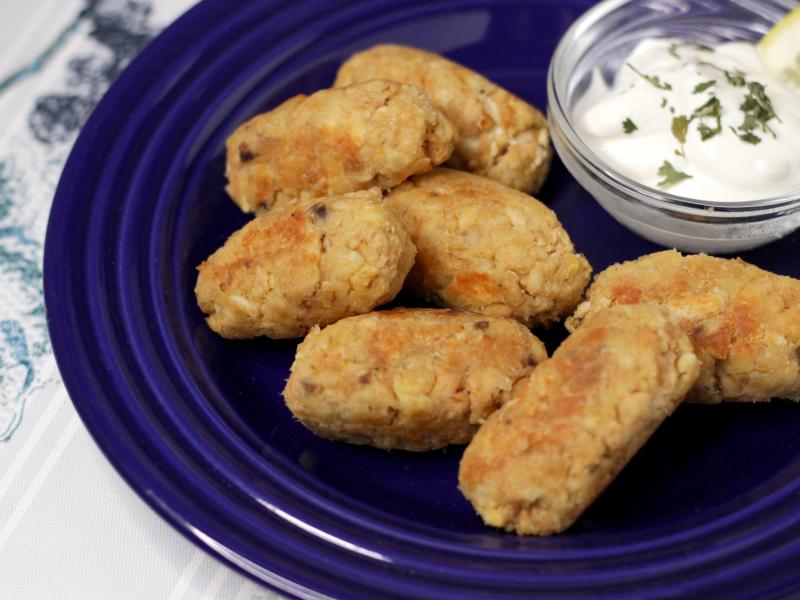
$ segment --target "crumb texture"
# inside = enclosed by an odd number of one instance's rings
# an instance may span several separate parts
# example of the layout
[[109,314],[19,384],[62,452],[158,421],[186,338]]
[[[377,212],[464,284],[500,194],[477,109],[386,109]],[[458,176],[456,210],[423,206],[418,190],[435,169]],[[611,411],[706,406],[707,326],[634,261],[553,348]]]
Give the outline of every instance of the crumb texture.
[[690,342],[669,313],[659,306],[643,305],[612,308],[602,312],[568,338],[549,359],[540,364],[529,378],[518,385],[509,401],[486,421],[466,450],[460,465],[459,486],[487,524],[523,534],[546,535],[566,530],[599,495],[661,423],[676,408],[697,377],[699,365]]
[[284,394],[288,408],[309,429],[326,438],[382,448],[420,451],[467,443],[484,420],[508,399],[515,384],[528,375],[547,356],[543,344],[523,326],[513,320],[438,309],[395,309],[361,315],[342,320],[321,330],[315,327],[298,348]]
[[212,329],[226,338],[247,338],[263,336],[274,338],[302,337],[314,325],[324,325],[345,317],[366,312],[393,299],[400,289],[414,261],[415,248],[407,232],[394,214],[383,204],[380,189],[332,197],[313,199],[277,206],[257,217],[231,236],[224,245],[200,265],[195,291],[198,303]]
[[576,307],[590,278],[591,268],[584,256],[577,254],[568,235],[552,211],[534,198],[485,178],[452,169],[437,168],[427,174],[415,177],[393,190],[386,198],[387,205],[399,216],[418,249],[417,259],[407,283],[411,290],[422,297],[448,307],[514,318],[529,326],[548,325],[570,314]]
[[338,89],[322,90],[309,96],[296,96],[268,112],[255,117],[238,128],[227,141],[227,191],[242,210],[250,212],[269,207],[278,202],[340,194],[377,187],[387,190],[414,174],[425,172],[450,158],[457,135],[455,128],[430,102],[419,87],[390,81],[370,81]]
[[340,67],[335,84],[340,86],[373,79],[389,79],[419,86],[425,90],[431,101],[458,129],[460,139],[450,160],[451,166],[485,176],[526,193],[536,193],[545,181],[552,157],[546,119],[537,109],[474,71],[431,52],[399,45],[379,45],[365,51],[355,54]]
[[727,259],[703,255],[684,256],[673,250],[651,254],[632,261],[614,265],[597,275],[587,293],[587,297],[567,323],[568,329],[574,330],[608,306],[648,302],[657,303],[669,309],[692,340],[702,366],[698,382],[686,400],[705,403],[729,401],[767,401],[774,397],[800,401],[800,281],[765,271],[740,259]]

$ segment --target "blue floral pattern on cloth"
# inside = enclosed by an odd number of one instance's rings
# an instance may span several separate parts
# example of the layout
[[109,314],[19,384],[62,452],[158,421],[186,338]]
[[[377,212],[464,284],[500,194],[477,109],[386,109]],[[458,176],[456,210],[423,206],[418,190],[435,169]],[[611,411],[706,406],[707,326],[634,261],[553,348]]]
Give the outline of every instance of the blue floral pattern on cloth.
[[50,351],[44,316],[41,261],[42,255],[42,241],[30,238],[26,227],[18,223],[15,218],[17,205],[25,201],[26,195],[25,175],[14,170],[12,157],[0,162],[0,440],[7,440],[19,424],[27,396],[43,383],[36,378],[36,366]]
[[90,113],[110,84],[157,32],[151,22],[151,3],[146,0],[86,0],[84,7],[70,25],[29,65],[0,82],[0,96],[11,94],[21,85],[40,86],[21,126],[6,133],[0,148],[0,441],[9,440],[23,418],[25,405],[34,392],[56,379],[45,321],[42,274],[43,245],[48,213],[57,181],[71,146]]

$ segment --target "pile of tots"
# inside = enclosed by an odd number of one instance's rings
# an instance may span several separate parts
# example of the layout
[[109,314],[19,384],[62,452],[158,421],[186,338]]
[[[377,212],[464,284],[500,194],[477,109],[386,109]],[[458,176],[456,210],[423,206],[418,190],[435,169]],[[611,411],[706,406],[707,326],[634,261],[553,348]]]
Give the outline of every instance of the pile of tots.
[[[739,260],[663,251],[613,266],[595,276],[590,286],[591,269],[551,210],[534,198],[547,176],[551,155],[546,119],[535,108],[475,72],[430,52],[396,45],[380,45],[354,55],[341,66],[332,88],[294,97],[240,126],[227,140],[227,190],[239,208],[256,216],[199,266],[195,293],[210,327],[225,338],[301,338],[284,394],[287,406],[306,427],[326,438],[387,449],[426,451],[452,444],[468,444],[460,464],[459,487],[487,524],[523,534],[552,534],[569,528],[681,401],[710,403],[800,398],[800,281],[773,274]],[[551,356],[530,329],[564,321],[571,334]],[[373,310],[393,299],[403,287],[440,308]]]

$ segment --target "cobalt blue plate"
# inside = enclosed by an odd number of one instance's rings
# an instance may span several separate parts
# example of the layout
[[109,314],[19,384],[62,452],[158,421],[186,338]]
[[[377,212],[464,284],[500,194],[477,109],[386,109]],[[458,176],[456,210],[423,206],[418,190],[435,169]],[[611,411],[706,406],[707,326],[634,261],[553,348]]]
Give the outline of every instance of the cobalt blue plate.
[[[520,538],[484,527],[455,486],[460,448],[423,454],[381,451],[331,442],[314,436],[290,418],[280,395],[296,345],[292,342],[230,342],[217,337],[205,325],[194,299],[195,266],[247,220],[225,195],[223,140],[241,122],[293,95],[329,86],[338,64],[352,52],[379,42],[400,42],[435,50],[474,68],[541,107],[545,106],[545,70],[558,38],[589,3],[577,0],[287,2],[212,0],[199,4],[149,46],[110,90],[85,127],[67,163],[54,203],[46,241],[45,284],[48,322],[59,367],[74,404],[103,452],[140,496],[188,538],[268,586],[299,597],[430,598],[778,597],[800,592],[800,407],[788,403],[680,407],[592,508],[566,534],[547,538]],[[557,162],[541,197],[551,205],[596,270],[656,249],[609,218]],[[799,276],[800,237],[796,234],[744,257],[772,271]],[[563,332],[557,329],[544,334],[552,348]]]

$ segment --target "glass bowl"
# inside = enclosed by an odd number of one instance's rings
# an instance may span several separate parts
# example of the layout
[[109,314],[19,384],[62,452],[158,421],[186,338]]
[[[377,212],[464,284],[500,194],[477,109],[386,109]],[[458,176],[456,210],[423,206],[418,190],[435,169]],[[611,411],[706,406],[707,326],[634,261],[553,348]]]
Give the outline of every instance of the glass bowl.
[[800,227],[800,190],[788,195],[753,201],[732,203],[696,200],[677,196],[640,184],[619,173],[596,154],[582,141],[571,122],[571,109],[588,87],[593,69],[597,66],[606,80],[611,81],[634,46],[644,38],[673,37],[708,45],[731,40],[756,41],[797,4],[791,0],[607,0],[597,4],[576,21],[562,37],[551,60],[548,75],[548,115],[553,143],[563,163],[581,185],[618,221],[640,235],[656,243],[681,250],[714,253],[730,253],[756,247],[778,239]]

